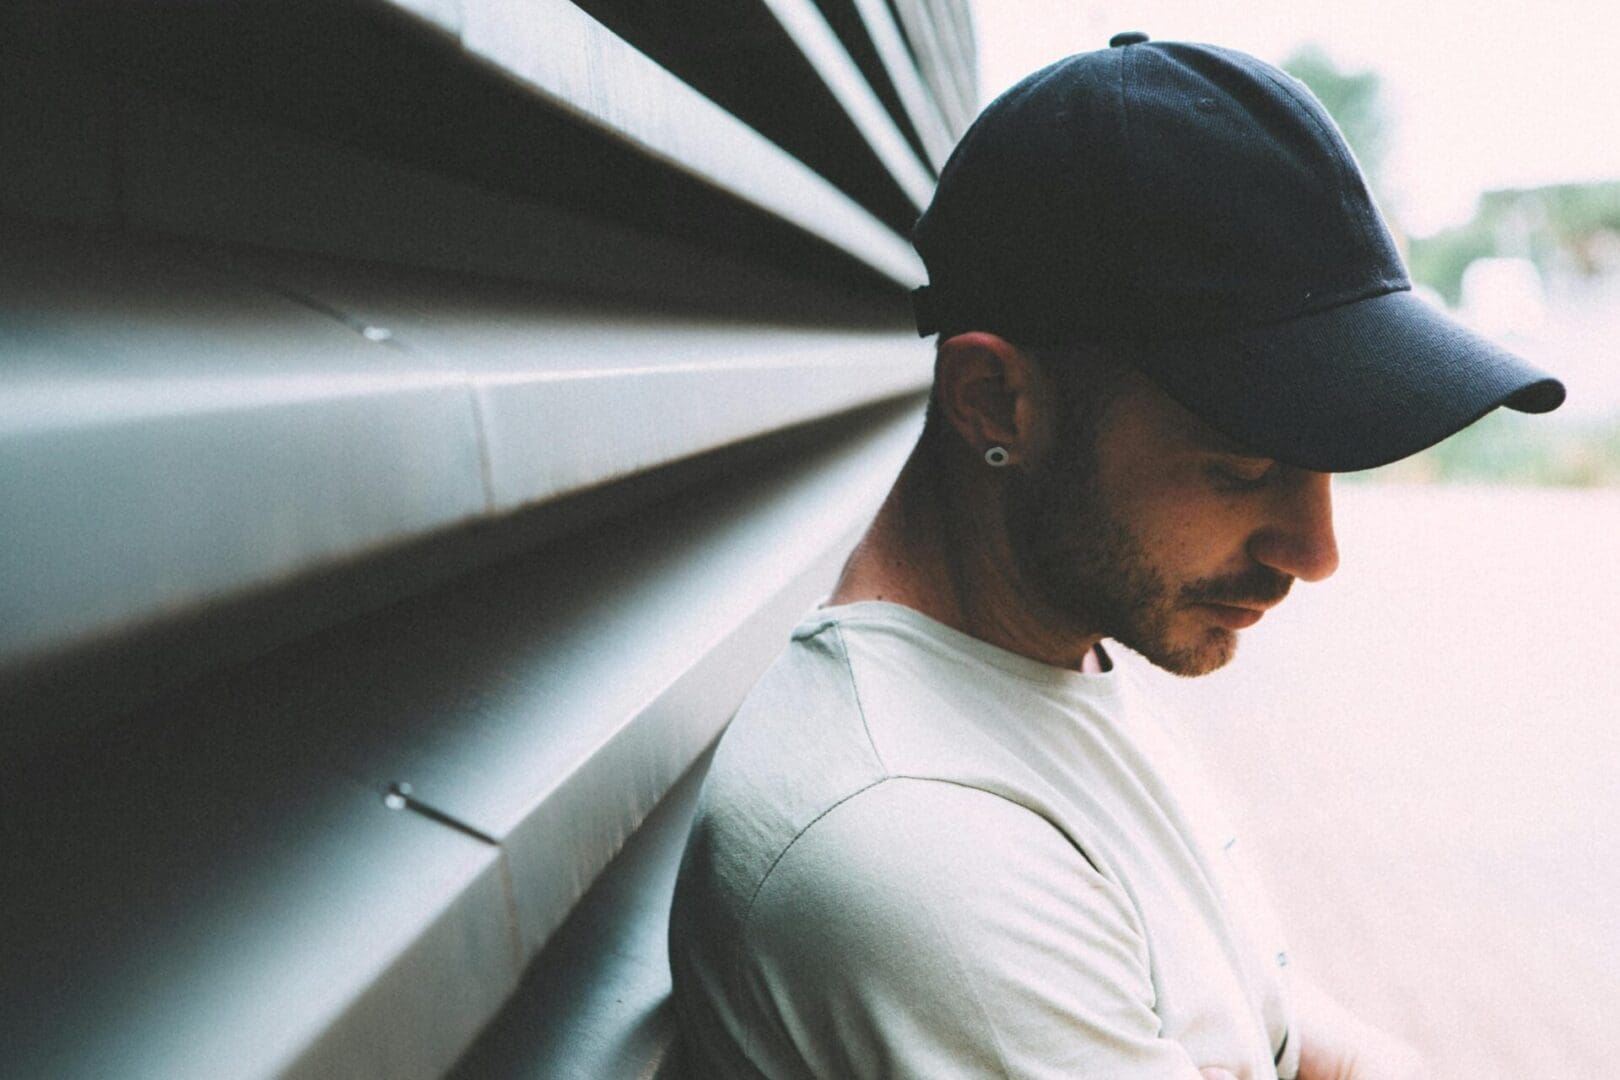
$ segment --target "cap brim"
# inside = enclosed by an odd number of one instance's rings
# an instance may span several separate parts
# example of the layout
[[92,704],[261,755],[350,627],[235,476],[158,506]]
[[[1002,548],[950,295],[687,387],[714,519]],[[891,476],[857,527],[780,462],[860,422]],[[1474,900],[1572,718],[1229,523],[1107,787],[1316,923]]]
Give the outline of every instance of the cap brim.
[[1470,330],[1404,289],[1287,321],[1210,338],[1157,341],[1136,351],[1135,362],[1176,400],[1221,432],[1262,454],[1316,471],[1352,471],[1387,464],[1435,444],[1499,406],[1537,413],[1553,410],[1565,399],[1561,382]]

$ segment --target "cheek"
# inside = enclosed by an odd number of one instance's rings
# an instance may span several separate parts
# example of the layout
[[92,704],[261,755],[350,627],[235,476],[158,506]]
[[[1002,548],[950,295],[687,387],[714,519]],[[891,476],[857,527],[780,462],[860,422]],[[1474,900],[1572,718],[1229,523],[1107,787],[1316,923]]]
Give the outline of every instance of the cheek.
[[1011,476],[1004,516],[1008,537],[1015,557],[1029,569],[1034,568],[1046,575],[1057,573],[1074,560],[1076,549],[1083,547],[1087,529],[1086,515],[1075,506],[1073,486],[1043,474],[1035,474],[1028,477]]
[[1247,516],[1229,500],[1212,496],[1207,490],[1181,485],[1168,485],[1126,501],[1122,508],[1127,524],[1144,556],[1171,580],[1193,580],[1235,568],[1245,560],[1244,552],[1250,531]]

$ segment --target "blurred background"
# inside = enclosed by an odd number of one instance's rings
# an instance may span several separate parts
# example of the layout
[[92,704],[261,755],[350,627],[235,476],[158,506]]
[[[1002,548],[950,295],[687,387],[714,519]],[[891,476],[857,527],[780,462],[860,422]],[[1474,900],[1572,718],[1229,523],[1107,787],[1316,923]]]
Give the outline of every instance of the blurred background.
[[1536,418],[1501,412],[1427,453],[1367,475],[1366,480],[1456,480],[1584,487],[1620,482],[1620,365],[1613,359],[1620,336],[1620,140],[1610,135],[1620,96],[1620,70],[1611,56],[1620,20],[1612,5],[1590,2],[1543,5],[1369,2],[1327,6],[1260,0],[1221,4],[1184,0],[1072,4],[1053,0],[982,0],[976,6],[982,100],[987,102],[1023,75],[1070,52],[1099,47],[1121,29],[1140,29],[1158,39],[1205,41],[1241,49],[1286,69],[1309,85],[1337,120],[1360,160],[1421,291],[1475,328],[1495,337],[1566,381],[1570,398],[1555,415]]

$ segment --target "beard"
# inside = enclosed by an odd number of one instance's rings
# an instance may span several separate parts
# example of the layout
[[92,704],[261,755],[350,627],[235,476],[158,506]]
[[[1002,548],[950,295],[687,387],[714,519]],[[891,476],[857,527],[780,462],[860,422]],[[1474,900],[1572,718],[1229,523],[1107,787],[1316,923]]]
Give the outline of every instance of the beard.
[[1154,564],[1142,543],[1098,485],[1090,447],[1072,459],[1025,469],[1008,478],[1004,520],[1017,568],[1027,586],[1070,635],[1108,637],[1132,649],[1160,668],[1179,676],[1201,676],[1222,667],[1235,656],[1237,632],[1221,626],[1204,625],[1202,620],[1178,633],[1176,615],[1197,604],[1270,604],[1283,599],[1293,579],[1257,563],[1241,574],[1176,581]]

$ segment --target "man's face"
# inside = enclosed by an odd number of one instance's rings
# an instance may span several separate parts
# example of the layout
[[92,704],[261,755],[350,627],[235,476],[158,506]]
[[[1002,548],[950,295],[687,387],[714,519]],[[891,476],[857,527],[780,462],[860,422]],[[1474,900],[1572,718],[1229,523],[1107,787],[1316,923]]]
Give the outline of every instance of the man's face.
[[1286,595],[1295,577],[1317,580],[1331,574],[1337,562],[1331,522],[1329,478],[1249,454],[1202,423],[1143,378],[1132,375],[1099,422],[1094,439],[1058,435],[1051,453],[1009,480],[1006,527],[1023,576],[1037,603],[1074,635],[1102,634],[1125,644],[1167,671],[1189,676],[1210,672],[1231,660],[1238,632]]

